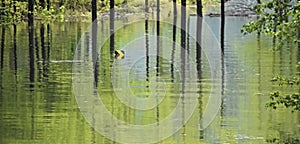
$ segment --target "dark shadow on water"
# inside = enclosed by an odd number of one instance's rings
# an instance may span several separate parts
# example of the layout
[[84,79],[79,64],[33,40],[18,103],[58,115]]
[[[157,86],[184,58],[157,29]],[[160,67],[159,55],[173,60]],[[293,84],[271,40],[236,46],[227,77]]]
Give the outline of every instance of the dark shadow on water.
[[31,139],[34,139],[35,135],[35,121],[34,117],[35,113],[35,105],[34,92],[35,70],[35,66],[34,68],[35,63],[34,54],[34,45],[35,47],[34,40],[34,22],[33,18],[28,20],[28,38],[29,56],[29,77],[30,85],[29,83],[30,93],[30,100],[32,105],[31,108],[31,133],[30,135]]
[[224,96],[225,80],[224,81],[225,77],[225,69],[224,65],[225,61],[224,63],[225,49],[224,51],[225,47],[225,19],[224,4],[224,0],[222,0],[221,5],[221,24],[220,29],[221,27],[220,34],[220,40],[221,38],[220,42],[221,56],[221,80],[222,78],[221,95],[222,98],[221,103],[221,116],[223,116],[224,110],[224,100],[225,98],[224,99],[225,94]]
[[14,67],[15,77],[17,81],[17,59],[18,61],[17,56],[18,58],[17,53],[17,27],[15,23],[13,26],[13,53],[14,63]]
[[[258,80],[258,92],[259,94],[262,93],[262,73],[261,62],[262,64],[261,59],[262,61],[261,54],[261,40],[260,36],[258,36],[257,41],[257,46],[258,50],[256,51],[258,51],[257,56],[258,54],[257,66],[258,64],[258,75],[259,73]],[[262,111],[261,107],[262,101],[260,97],[260,95],[257,96],[259,96],[257,108],[258,106],[260,113],[258,114],[258,118],[260,122],[260,125],[262,121]],[[260,128],[261,128],[261,125],[260,126],[259,124]]]
[[[146,55],[146,81],[149,82],[149,22],[147,17],[146,16],[145,25],[145,39]],[[146,10],[148,9],[146,6]],[[146,1],[147,3],[147,0]],[[147,7],[147,4],[146,5]],[[148,88],[148,85],[147,86]]]
[[97,19],[95,20],[94,21],[92,25],[92,59],[94,71],[94,82],[96,89],[98,86],[98,74],[99,68],[98,55],[97,44],[98,34],[97,36],[98,32],[98,24]]
[[[201,61],[202,56],[201,54],[202,50],[201,46],[202,42],[202,25],[203,21],[202,17],[197,16],[197,27],[196,40],[197,38],[196,45],[196,58],[197,70],[197,74],[199,85],[199,95],[198,99],[199,109],[199,124],[202,125],[200,122],[201,122],[203,112],[202,107],[203,103],[202,98],[203,94],[202,93],[202,60]],[[199,134],[199,139],[204,139],[204,130],[200,129]]]
[[[1,73],[0,77],[1,83],[0,89],[2,92],[3,88],[3,84],[4,85],[2,81],[3,79],[3,73],[2,75],[3,71],[4,55],[4,51],[5,39],[5,35],[6,27],[4,26],[2,26],[1,42],[1,47],[0,45],[1,49],[0,62],[0,75]],[[1,100],[2,98],[2,96],[0,96]]]
[[45,25],[42,23],[40,26],[40,39],[41,45],[40,44],[41,48],[42,57],[41,55],[42,59],[40,60],[42,60],[42,64],[43,68],[45,65],[46,55],[45,40]]
[[46,59],[49,60],[50,56],[50,50],[52,42],[52,32],[50,24],[48,22],[47,27],[47,55]]
[[[298,42],[298,62],[300,62],[300,42]],[[300,40],[300,29],[298,29],[298,40]],[[300,68],[299,67],[299,69],[300,69]]]
[[[159,79],[158,78],[160,75],[160,48],[161,48],[160,45],[160,36],[159,38],[160,34],[160,0],[157,0],[157,6],[156,10],[157,10],[156,16],[157,20],[156,23],[157,27],[156,31],[157,29],[157,43],[156,47],[157,45],[156,62],[156,81],[157,83]],[[159,104],[156,108],[156,121],[158,125],[159,123]],[[156,95],[156,103],[158,103],[158,98]],[[160,89],[157,86],[156,90]]]
[[0,57],[1,65],[0,63],[1,71],[3,69],[4,57],[4,53],[5,43],[5,39],[6,27],[4,26],[2,26],[2,30],[1,41],[1,59]]
[[176,0],[174,0],[173,7],[173,17],[174,15],[173,20],[173,39],[172,43],[173,41],[171,56],[171,81],[173,84],[174,80],[174,62],[175,56],[176,40],[176,35],[177,25],[176,27],[177,23],[177,9]]
[[[184,102],[185,96],[184,98],[185,92],[185,78],[186,72],[185,74],[186,68],[185,66],[186,62],[186,29],[186,1],[184,0],[182,1],[181,2],[181,38],[180,42],[181,48],[181,83],[182,83],[181,88],[181,94],[182,96],[180,101],[182,104],[182,120],[186,119],[185,118],[185,113],[184,109],[185,105]],[[186,128],[184,124],[184,121],[182,121],[182,126],[183,124],[182,131],[182,135],[185,135],[186,133]],[[185,136],[183,136],[183,142],[185,142]]]
[[40,27],[40,35],[41,47],[42,59],[41,57],[42,65],[42,76],[45,80],[48,76],[49,63],[45,62],[49,60],[49,56],[47,55],[49,55],[48,51],[50,51],[50,42],[48,41],[46,42],[47,38],[49,41],[50,30],[49,32],[50,26],[48,23],[46,27],[47,31],[47,35],[46,36],[48,37],[45,37],[45,25],[42,23]]
[[111,0],[110,3],[110,17],[109,15],[110,21],[110,52],[111,56],[113,54],[115,49],[114,46],[114,23],[115,17],[114,4],[114,0]]
[[33,88],[34,86],[33,81],[34,83],[35,78],[34,77],[35,70],[34,67],[35,63],[34,54],[34,45],[35,47],[34,40],[34,21],[33,19],[28,21],[28,34],[29,40],[28,38],[29,54],[29,70],[30,68],[29,75],[30,80],[31,84],[30,82],[30,87]]
[[89,32],[85,32],[84,37],[85,35],[84,40],[85,44],[84,49],[85,49],[84,54],[84,59],[85,61],[89,61],[90,47],[90,38],[89,34],[91,34]]

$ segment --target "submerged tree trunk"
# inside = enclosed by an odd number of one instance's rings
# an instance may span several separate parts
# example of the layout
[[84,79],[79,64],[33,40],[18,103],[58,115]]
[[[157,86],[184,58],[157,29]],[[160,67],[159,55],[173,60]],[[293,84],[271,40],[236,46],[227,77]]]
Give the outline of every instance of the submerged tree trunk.
[[34,0],[28,0],[28,18],[29,20],[33,19],[34,5]]
[[[157,0],[157,10],[156,8],[157,12],[157,19],[156,23],[157,25],[157,30],[156,28],[157,32],[157,56],[160,56],[159,55],[160,53],[160,48],[159,43],[160,45],[159,41],[160,43],[159,39],[160,41],[159,35],[160,37],[160,0]],[[158,62],[159,61],[159,57],[158,58]]]
[[[259,40],[261,33],[259,30],[257,33],[257,37]],[[257,0],[257,3],[260,4],[261,4],[261,0]],[[260,17],[259,14],[258,16],[257,14],[257,21]]]
[[97,87],[98,87],[98,63],[99,65],[98,60],[98,51],[97,47],[98,33],[98,21],[97,23],[98,19],[96,17],[93,21],[92,26],[92,59],[94,71],[94,86]]
[[14,68],[16,79],[17,77],[17,64],[18,66],[17,61],[17,27],[15,23],[13,26],[13,48],[14,62]]
[[0,65],[2,70],[3,67],[4,57],[4,51],[5,43],[5,39],[6,27],[4,26],[2,26],[2,30],[1,43],[1,57],[0,55],[1,59],[0,58],[1,63]]
[[181,48],[184,48],[185,50],[186,46],[186,0],[182,0],[181,3]]
[[175,17],[176,15],[177,17],[177,1],[175,0],[173,0],[173,9],[174,19]]
[[114,0],[110,0],[110,53],[113,54],[114,50],[114,19],[115,15],[114,10]]
[[[202,55],[201,54],[202,50],[201,46],[202,32],[202,16],[201,18],[198,14],[197,17],[197,27],[196,40],[197,38],[196,45],[196,57],[197,69],[197,73],[199,84],[199,96],[198,98],[199,110],[200,119],[199,123],[201,128],[202,124],[201,122],[203,113],[202,106],[203,103],[202,98],[203,97],[202,92],[202,63],[201,59]],[[204,130],[200,129],[199,134],[199,139],[203,139],[204,137]]]
[[145,40],[146,56],[146,82],[149,82],[149,66],[150,68],[149,61],[149,22],[148,18],[149,6],[149,1],[147,0],[145,0],[145,11],[146,15],[145,26]]
[[94,21],[97,17],[97,1],[96,0],[92,0],[92,21]]
[[146,15],[149,11],[149,0],[145,0],[145,9]]
[[50,10],[50,6],[51,6],[50,0],[47,0],[47,10],[49,11]]
[[45,6],[45,0],[39,0],[40,7],[41,6],[44,10]]
[[224,40],[225,26],[225,1],[223,0],[221,0],[221,52],[223,56],[224,54]]
[[29,74],[30,82],[31,82],[30,87],[33,87],[34,77],[34,61],[35,63],[34,56],[34,22],[32,17],[30,20],[29,18],[28,25],[28,35],[29,33],[28,38],[29,36],[28,42],[29,46],[28,44],[29,50],[29,66],[30,70]]
[[[300,42],[298,42],[298,62],[300,62]],[[300,40],[300,29],[298,29],[298,40]]]
[[197,0],[197,15],[201,17],[203,17],[202,6],[203,8],[202,4],[202,0]]

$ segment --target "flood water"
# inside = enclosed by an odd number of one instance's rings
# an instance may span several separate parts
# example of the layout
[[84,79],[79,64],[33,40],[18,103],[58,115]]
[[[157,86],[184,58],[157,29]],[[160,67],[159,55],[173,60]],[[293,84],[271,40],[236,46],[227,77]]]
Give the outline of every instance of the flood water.
[[[179,28],[175,36],[175,44],[168,40],[156,39],[157,23],[153,21],[142,21],[127,25],[114,33],[114,48],[125,50],[125,58],[115,59],[110,56],[110,40],[104,41],[99,55],[94,57],[91,49],[78,49],[78,43],[92,47],[92,39],[85,31],[91,23],[79,22],[69,22],[43,23],[35,21],[33,27],[29,28],[27,23],[1,27],[0,112],[0,143],[116,143],[100,134],[94,126],[88,122],[80,110],[76,98],[76,93],[89,88],[82,85],[74,90],[74,65],[92,65],[96,63],[96,70],[80,80],[87,81],[92,77],[92,84],[95,84],[99,95],[107,109],[118,119],[127,123],[144,125],[162,121],[170,114],[180,99],[182,93],[186,100],[193,96],[198,99],[196,109],[185,125],[173,135],[158,143],[247,143],[299,143],[300,133],[300,112],[292,113],[290,109],[279,108],[275,110],[268,109],[264,106],[269,100],[269,93],[277,89],[288,92],[294,90],[295,87],[281,87],[270,81],[273,76],[280,75],[292,76],[299,73],[295,65],[300,60],[299,49],[287,47],[279,51],[272,51],[272,40],[263,36],[258,40],[256,35],[242,36],[239,29],[251,18],[237,17],[226,17],[224,67],[222,89],[222,103],[221,108],[214,119],[205,130],[199,130],[200,120],[210,95],[212,85],[210,65],[203,51],[201,61],[201,77],[197,68],[195,73],[188,73],[193,70],[193,66],[197,67],[199,63],[195,40],[188,35],[186,39],[186,52],[176,46],[182,41]],[[155,89],[154,95],[158,98],[162,98],[160,105],[148,110],[136,110],[127,106],[115,96],[124,93],[123,89],[130,89],[134,96],[141,98],[149,97],[153,92],[150,87]],[[220,39],[220,19],[216,17],[205,17],[204,20],[211,29],[213,34],[208,36]],[[172,25],[161,23],[160,28],[160,36],[174,40],[174,30]],[[191,17],[187,23],[190,33],[195,33],[196,20]],[[182,86],[182,79],[186,82],[194,79],[193,84]],[[106,32],[100,26],[98,30],[101,35]],[[157,57],[156,53],[164,53],[163,57]],[[184,66],[174,64],[177,62],[182,63],[186,62]],[[187,89],[193,85],[197,89]],[[184,106],[191,104],[187,100]],[[80,60],[86,60],[90,63],[85,63]],[[110,126],[107,130],[115,128]],[[82,42],[82,37],[87,40]],[[151,86],[153,80],[155,84]]]

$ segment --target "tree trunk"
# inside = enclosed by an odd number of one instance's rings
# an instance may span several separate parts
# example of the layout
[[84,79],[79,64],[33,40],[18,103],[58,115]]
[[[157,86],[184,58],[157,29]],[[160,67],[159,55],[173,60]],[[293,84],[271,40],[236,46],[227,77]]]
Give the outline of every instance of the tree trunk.
[[114,0],[110,0],[110,53],[113,54],[114,52],[114,19],[115,15],[114,10]]
[[[34,62],[35,64],[34,55],[34,22],[32,17],[30,20],[29,18],[28,25],[28,38],[29,36],[28,40],[29,54],[29,66],[30,70],[29,74],[30,82],[31,82],[30,87],[33,87],[35,69],[34,68]],[[33,0],[28,0],[31,1]],[[33,7],[33,4],[32,5]]]
[[203,17],[202,6],[203,8],[202,4],[202,0],[197,0],[197,15],[201,17]]
[[157,61],[156,65],[157,69],[156,71],[158,75],[159,74],[160,68],[160,63],[159,65],[160,59],[160,37],[159,38],[160,34],[160,0],[157,0],[157,9],[156,7],[157,13],[156,12],[157,16],[157,22],[156,20],[157,30],[156,28],[157,32],[156,31],[157,37],[156,35],[157,39],[157,53],[156,55]]
[[47,0],[47,9],[49,12],[51,5],[50,0]]
[[15,23],[13,26],[13,51],[14,55],[13,53],[14,57],[14,64],[15,76],[17,76],[17,64],[18,66],[17,62],[18,58],[17,60],[17,27]]
[[92,21],[94,21],[97,17],[97,0],[92,0]]
[[221,0],[221,38],[220,36],[221,40],[221,51],[223,57],[224,54],[224,41],[225,27],[225,1],[223,0]]
[[34,0],[28,0],[28,19],[31,20],[33,19],[34,5]]
[[1,43],[1,54],[0,58],[1,64],[0,63],[1,69],[2,71],[4,59],[4,53],[5,43],[5,39],[6,27],[4,26],[2,26],[2,30]]
[[[149,61],[149,24],[148,17],[146,17],[145,24],[145,40],[146,56],[146,81],[149,82],[149,66],[150,68]],[[145,4],[148,5],[148,3]],[[145,0],[147,1],[149,0]]]
[[177,16],[177,4],[176,0],[173,0],[173,9],[174,17]]
[[45,1],[43,0],[39,0],[40,7],[41,6],[44,10],[45,6]]
[[185,50],[186,46],[186,0],[182,0],[181,3],[181,48],[184,48]]

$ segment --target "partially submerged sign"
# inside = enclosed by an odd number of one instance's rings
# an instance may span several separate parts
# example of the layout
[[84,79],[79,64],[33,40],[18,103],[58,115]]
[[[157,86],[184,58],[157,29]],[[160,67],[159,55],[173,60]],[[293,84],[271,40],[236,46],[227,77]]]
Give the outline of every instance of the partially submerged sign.
[[118,59],[124,59],[125,57],[125,52],[122,50],[115,50],[115,58]]

